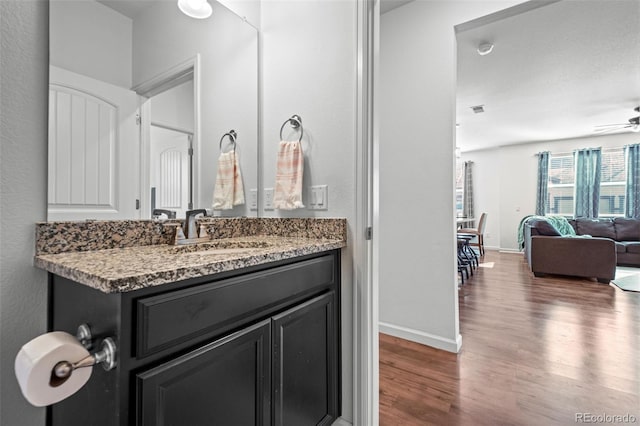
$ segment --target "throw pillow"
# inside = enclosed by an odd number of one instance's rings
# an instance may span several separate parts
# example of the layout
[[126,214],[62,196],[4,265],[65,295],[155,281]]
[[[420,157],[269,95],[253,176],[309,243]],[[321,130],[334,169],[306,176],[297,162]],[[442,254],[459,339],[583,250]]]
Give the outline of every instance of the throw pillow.
[[636,219],[624,218],[615,218],[614,220],[616,236],[616,241],[640,241],[640,220]]
[[539,235],[548,236],[561,236],[561,233],[552,225],[546,220],[537,219],[529,222],[529,224],[537,230]]
[[608,238],[616,241],[616,232],[612,219],[597,219],[579,218],[576,219],[577,229],[577,235],[589,235],[596,237]]

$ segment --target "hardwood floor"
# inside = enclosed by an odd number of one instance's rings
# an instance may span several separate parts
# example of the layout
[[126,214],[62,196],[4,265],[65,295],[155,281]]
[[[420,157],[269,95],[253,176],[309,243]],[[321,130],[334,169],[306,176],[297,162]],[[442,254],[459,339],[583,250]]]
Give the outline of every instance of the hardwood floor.
[[534,278],[521,255],[489,251],[483,262],[494,262],[494,268],[482,268],[459,290],[460,324],[463,341],[461,353],[454,354],[382,334],[380,338],[380,425],[567,425],[586,422],[575,421],[580,412],[596,416],[635,415],[635,424],[640,424],[640,293],[624,292],[612,286],[588,280],[559,277]]

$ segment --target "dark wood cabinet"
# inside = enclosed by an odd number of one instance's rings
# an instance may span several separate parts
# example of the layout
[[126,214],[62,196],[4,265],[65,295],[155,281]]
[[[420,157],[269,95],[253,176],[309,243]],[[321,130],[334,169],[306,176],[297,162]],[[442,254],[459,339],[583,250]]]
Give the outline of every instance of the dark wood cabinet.
[[137,404],[139,424],[146,426],[222,425],[270,425],[271,405],[270,391],[271,383],[271,321],[263,321],[166,363],[137,375],[138,400]]
[[114,337],[119,350],[117,369],[107,372],[96,366],[89,382],[76,394],[48,408],[47,424],[55,426],[204,425],[324,425],[333,423],[340,415],[340,250],[317,254],[124,293],[106,294],[55,275],[50,275],[50,308],[49,329],[74,333],[79,324],[87,322],[96,336],[95,343],[106,337]]
[[339,369],[335,293],[329,292],[280,314],[273,318],[274,361],[273,370],[274,425],[329,425],[337,419],[339,409],[338,404],[339,396],[336,392]]

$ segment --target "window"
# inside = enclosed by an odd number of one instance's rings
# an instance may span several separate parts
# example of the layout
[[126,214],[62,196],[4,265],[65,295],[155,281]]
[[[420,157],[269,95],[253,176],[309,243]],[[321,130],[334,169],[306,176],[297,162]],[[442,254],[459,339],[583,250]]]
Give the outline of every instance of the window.
[[573,216],[574,210],[574,196],[575,168],[574,155],[572,154],[563,154],[551,155],[549,161],[549,176],[547,198],[546,203],[547,209],[546,214]]
[[[626,173],[624,148],[614,148],[602,152],[599,216],[623,216],[625,203]],[[575,161],[573,153],[555,154],[550,155],[548,190],[547,195],[547,214],[574,216]]]
[[607,150],[602,152],[602,161],[600,193],[599,212],[599,216],[624,216],[626,177],[625,156],[623,147],[618,149]]

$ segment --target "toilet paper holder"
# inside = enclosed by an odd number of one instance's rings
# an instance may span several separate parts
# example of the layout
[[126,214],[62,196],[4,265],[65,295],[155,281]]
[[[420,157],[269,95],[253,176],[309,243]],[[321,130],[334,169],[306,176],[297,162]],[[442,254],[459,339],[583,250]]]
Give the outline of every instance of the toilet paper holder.
[[[100,363],[105,370],[109,371],[116,367],[116,346],[113,338],[107,337],[102,342],[100,350],[76,362],[72,362],[65,360],[59,362],[54,366],[51,375],[50,384],[53,388],[59,386],[67,380],[75,369],[86,367],[91,367]],[[93,337],[90,329],[87,324],[82,324],[78,327],[76,338],[85,349],[90,350],[93,345]]]

